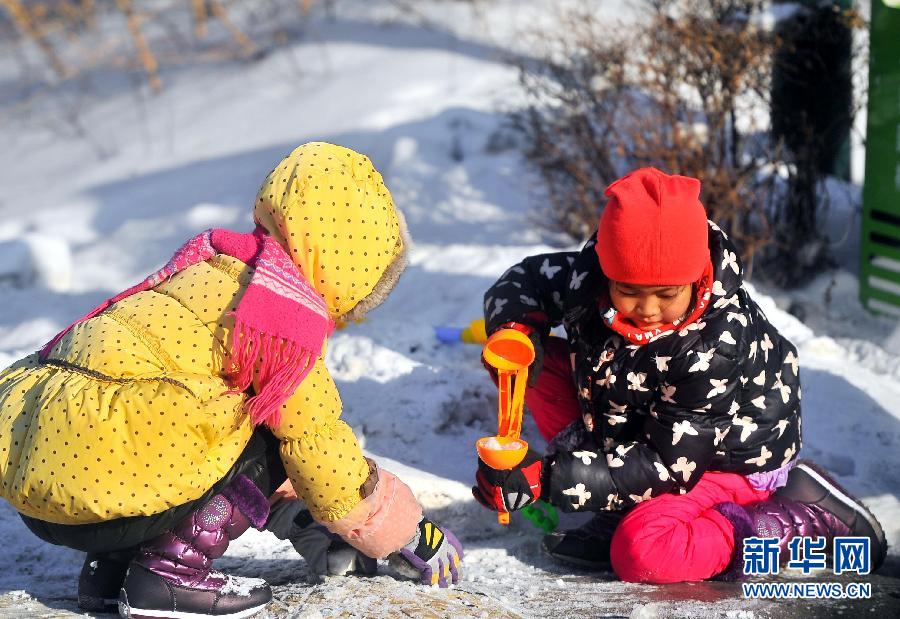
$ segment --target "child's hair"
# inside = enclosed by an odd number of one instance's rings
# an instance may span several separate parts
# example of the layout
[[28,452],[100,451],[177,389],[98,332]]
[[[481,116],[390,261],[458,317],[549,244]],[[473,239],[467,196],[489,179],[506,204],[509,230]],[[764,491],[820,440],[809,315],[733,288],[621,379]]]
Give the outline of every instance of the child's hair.
[[635,285],[674,285],[694,283],[699,280],[710,260],[706,211],[699,199],[701,182],[694,178],[666,174],[652,167],[638,169],[608,186],[604,194],[610,198],[601,216],[597,236],[596,250],[604,273],[608,279]]

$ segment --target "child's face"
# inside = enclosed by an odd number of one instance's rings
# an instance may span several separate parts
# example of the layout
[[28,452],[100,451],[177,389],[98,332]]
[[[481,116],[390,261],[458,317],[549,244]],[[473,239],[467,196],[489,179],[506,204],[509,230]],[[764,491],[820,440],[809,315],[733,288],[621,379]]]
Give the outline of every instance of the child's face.
[[689,308],[692,300],[692,285],[663,285],[653,286],[635,285],[610,281],[609,286],[611,301],[621,317],[644,331],[648,331],[682,318]]

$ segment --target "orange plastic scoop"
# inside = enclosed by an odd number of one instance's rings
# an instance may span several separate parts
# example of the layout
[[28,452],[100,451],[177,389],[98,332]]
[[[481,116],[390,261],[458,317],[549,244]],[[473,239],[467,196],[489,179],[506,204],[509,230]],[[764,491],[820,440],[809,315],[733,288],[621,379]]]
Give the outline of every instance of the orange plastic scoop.
[[[498,370],[498,432],[496,436],[480,438],[476,443],[476,448],[481,459],[489,466],[495,469],[504,470],[513,468],[523,460],[528,450],[528,444],[519,438],[521,432],[525,392],[528,374],[528,368],[534,360],[535,354],[532,343],[526,335],[514,329],[502,329],[492,334],[486,342],[483,351],[484,361]],[[509,513],[498,513],[498,522],[505,525],[509,523]]]

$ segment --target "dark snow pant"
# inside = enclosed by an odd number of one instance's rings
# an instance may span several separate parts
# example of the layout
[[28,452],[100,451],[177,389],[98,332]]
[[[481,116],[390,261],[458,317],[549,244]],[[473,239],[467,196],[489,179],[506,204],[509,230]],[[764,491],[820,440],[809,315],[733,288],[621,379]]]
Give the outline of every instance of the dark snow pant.
[[246,447],[228,473],[198,499],[153,515],[128,517],[95,523],[79,525],[68,525],[52,523],[20,515],[28,528],[37,536],[47,542],[91,553],[104,553],[134,549],[170,529],[207,503],[210,498],[220,492],[239,474],[245,475],[268,497],[288,478],[279,455],[279,441],[266,429],[259,427],[254,432]]
[[[667,494],[640,503],[625,516],[614,533],[611,548],[611,560],[614,571],[624,581],[655,584],[708,579],[726,571],[736,550],[733,525],[713,507],[718,503],[729,502],[745,505],[768,499],[772,492],[754,489],[743,475],[723,472],[705,472],[694,488],[684,495]],[[542,370],[534,387],[526,391],[525,400],[541,433],[548,441],[573,421],[580,418],[580,409],[574,385],[567,341],[552,336],[546,342]]]

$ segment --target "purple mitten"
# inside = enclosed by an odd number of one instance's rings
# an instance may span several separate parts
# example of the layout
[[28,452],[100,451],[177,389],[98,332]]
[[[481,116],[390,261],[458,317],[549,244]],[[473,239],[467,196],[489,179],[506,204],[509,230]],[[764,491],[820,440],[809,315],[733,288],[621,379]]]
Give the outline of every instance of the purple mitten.
[[442,529],[427,518],[423,518],[419,523],[415,537],[405,546],[390,556],[390,565],[397,571],[406,576],[419,579],[422,584],[435,585],[446,588],[450,582],[458,584],[460,576],[460,563],[463,556],[462,546],[453,533],[446,529]]

